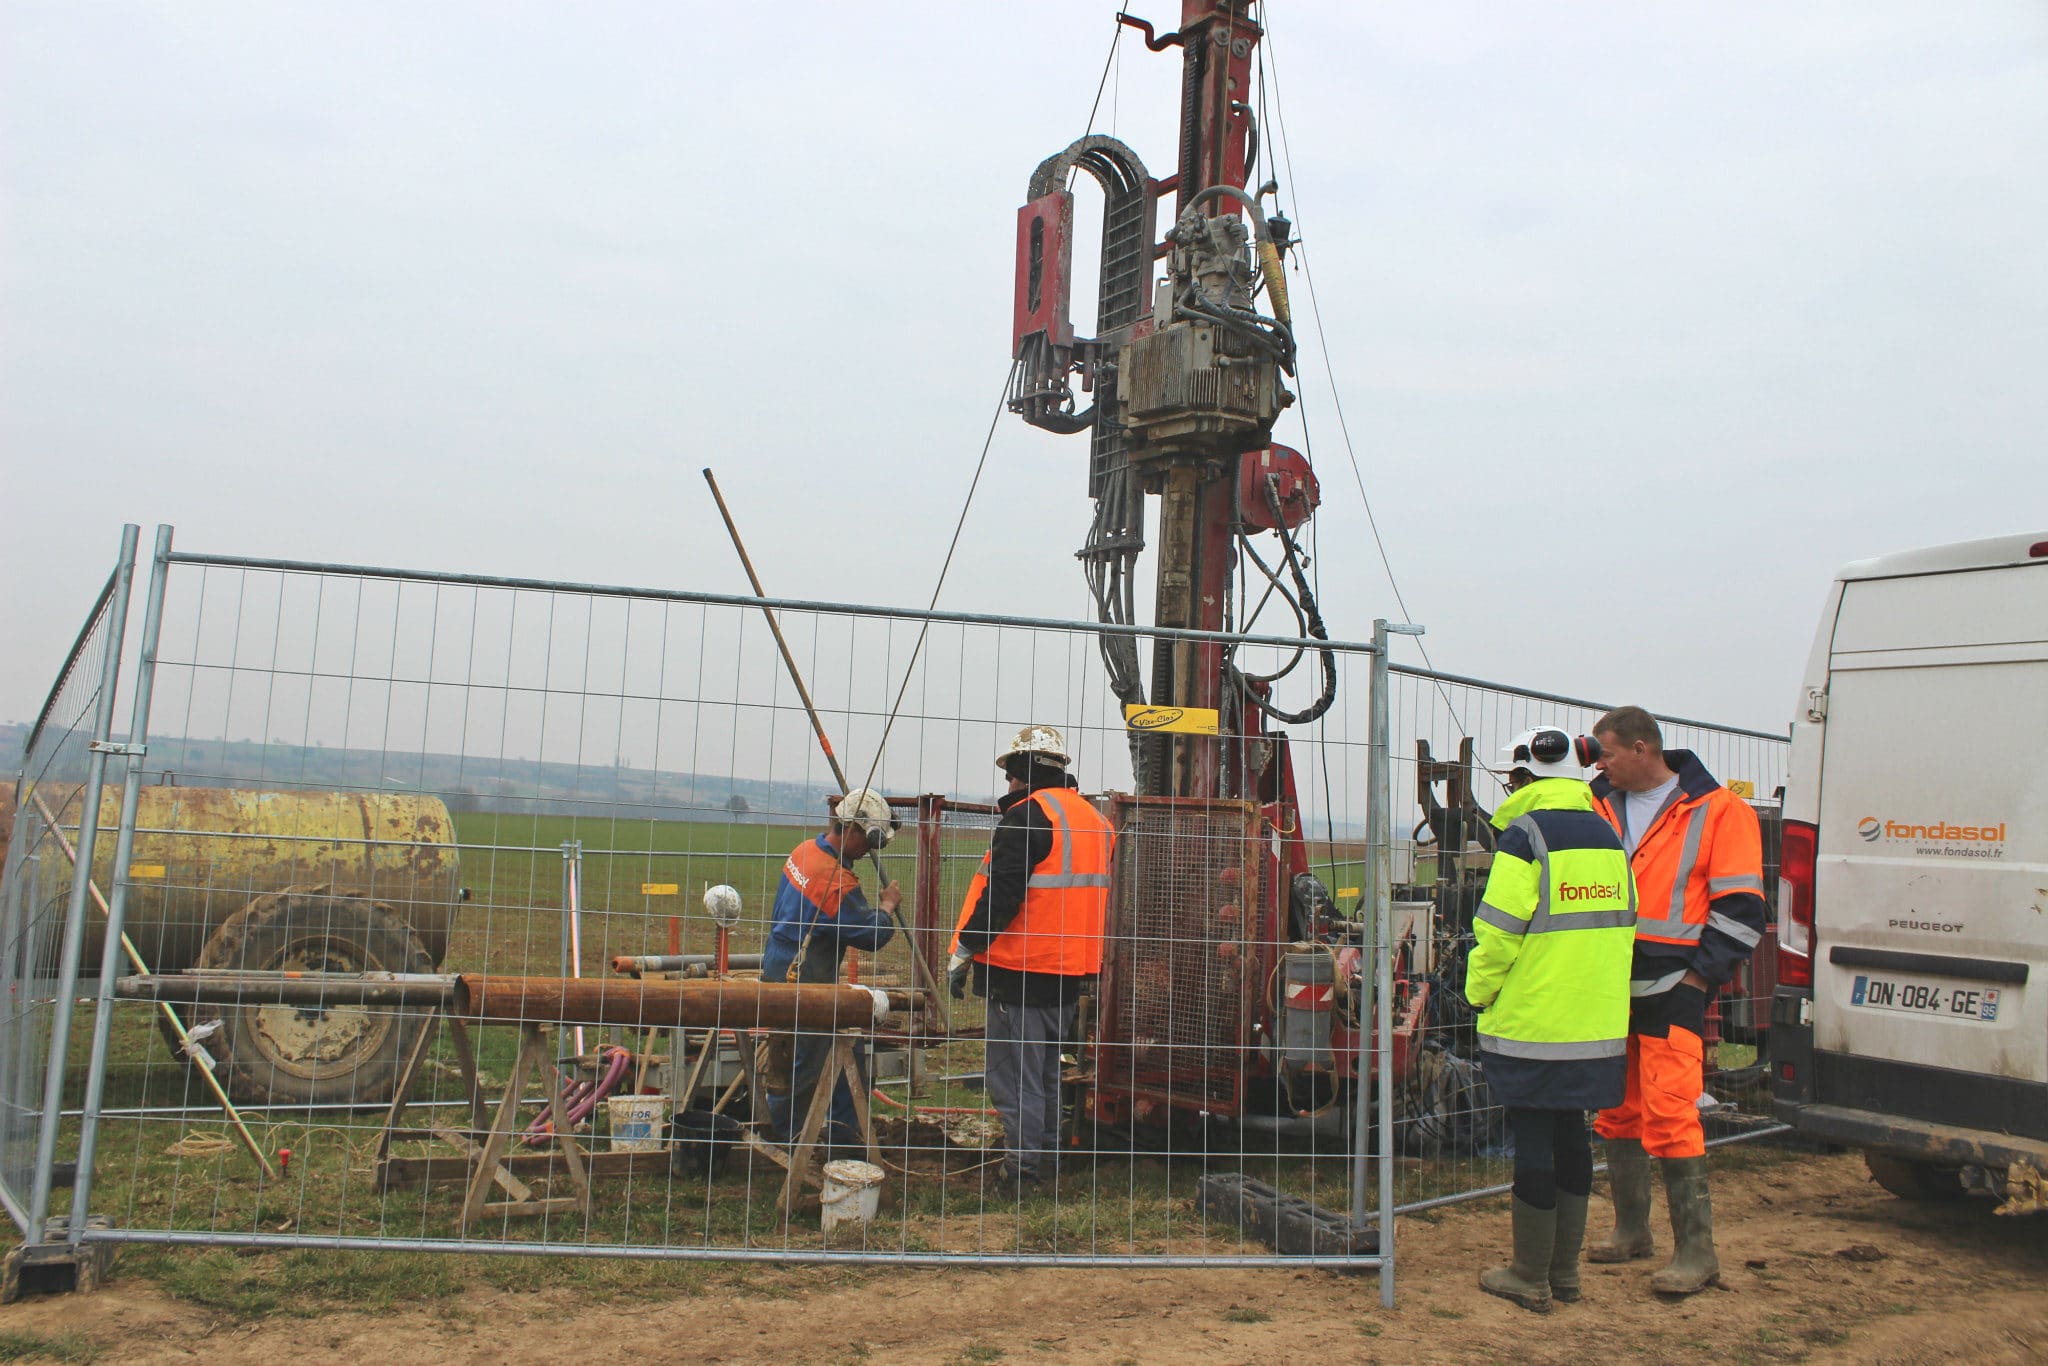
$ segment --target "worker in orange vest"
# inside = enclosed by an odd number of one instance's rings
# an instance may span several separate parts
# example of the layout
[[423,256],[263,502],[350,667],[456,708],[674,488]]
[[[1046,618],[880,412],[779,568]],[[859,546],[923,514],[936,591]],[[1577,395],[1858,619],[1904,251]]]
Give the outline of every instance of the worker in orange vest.
[[1078,1001],[1100,971],[1114,834],[1108,822],[1076,788],[1064,737],[1051,725],[1024,727],[995,760],[1008,777],[1008,791],[997,803],[1002,814],[962,905],[948,973],[951,996],[962,999],[970,976],[987,1003],[984,1074],[987,1093],[1004,1122],[1006,1151],[998,1179],[1017,1192],[1055,1178],[1061,1113],[1060,1048],[1073,1027]]
[[1695,1294],[1719,1279],[1699,1103],[1703,1095],[1705,1015],[1710,997],[1732,978],[1760,942],[1766,924],[1759,821],[1747,803],[1722,786],[1691,751],[1664,749],[1656,719],[1639,706],[1608,711],[1593,727],[1602,752],[1592,789],[1597,810],[1613,825],[1628,852],[1639,895],[1632,977],[1627,1092],[1621,1107],[1601,1111],[1594,1130],[1604,1139],[1617,1223],[1613,1237],[1588,1249],[1588,1260],[1607,1264],[1649,1258],[1654,1250],[1649,1222],[1652,1158],[1661,1168],[1675,1244],[1673,1258],[1651,1278],[1652,1290],[1671,1295]]

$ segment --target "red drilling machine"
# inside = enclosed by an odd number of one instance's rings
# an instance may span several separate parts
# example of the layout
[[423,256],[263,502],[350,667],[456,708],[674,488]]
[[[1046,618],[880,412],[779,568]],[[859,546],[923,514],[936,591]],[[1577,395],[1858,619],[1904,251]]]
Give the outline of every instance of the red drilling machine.
[[[1311,725],[1329,709],[1341,680],[1308,579],[1299,535],[1320,501],[1317,480],[1304,455],[1271,440],[1296,362],[1284,267],[1294,243],[1274,182],[1251,188],[1261,140],[1250,99],[1260,27],[1255,0],[1183,0],[1178,31],[1158,35],[1147,21],[1119,13],[1156,54],[1179,50],[1182,72],[1177,173],[1156,179],[1132,149],[1111,136],[1087,135],[1037,166],[1018,217],[1012,410],[1035,427],[1087,437],[1094,521],[1079,556],[1103,623],[1135,626],[1134,570],[1145,545],[1147,500],[1157,498],[1155,629],[1228,635],[1253,626],[1239,597],[1240,568],[1256,567],[1251,591],[1291,604],[1303,644],[1266,675],[1234,641],[1185,635],[1151,635],[1148,671],[1132,633],[1101,635],[1102,661],[1129,723],[1135,791],[1109,800],[1118,835],[1109,938],[1081,1094],[1082,1118],[1115,1127],[1274,1116],[1283,1122],[1333,1114],[1356,1079],[1363,935],[1311,872],[1286,725]],[[1096,337],[1076,337],[1072,323],[1075,178],[1085,172],[1103,193]],[[1394,996],[1396,1077],[1414,1055],[1428,985],[1402,980]],[[1301,665],[1310,688],[1304,707],[1282,707],[1283,677]]]

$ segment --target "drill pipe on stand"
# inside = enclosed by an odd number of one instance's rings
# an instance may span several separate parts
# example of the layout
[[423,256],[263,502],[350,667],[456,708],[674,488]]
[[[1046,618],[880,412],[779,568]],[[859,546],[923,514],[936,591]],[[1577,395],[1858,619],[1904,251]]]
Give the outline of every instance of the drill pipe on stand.
[[856,1027],[876,1020],[881,1013],[921,1009],[929,1000],[924,992],[875,990],[863,987],[728,980],[654,981],[511,976],[491,974],[342,974],[205,971],[120,978],[114,994],[124,999],[211,1004],[357,1005],[390,1008],[441,1007],[457,1018],[490,1022],[555,1023],[655,1028],[817,1030]]

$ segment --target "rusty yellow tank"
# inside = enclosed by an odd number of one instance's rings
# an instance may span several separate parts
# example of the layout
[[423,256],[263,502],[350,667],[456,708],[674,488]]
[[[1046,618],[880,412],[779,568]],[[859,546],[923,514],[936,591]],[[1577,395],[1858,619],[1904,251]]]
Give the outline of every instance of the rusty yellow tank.
[[[125,923],[128,936],[154,972],[176,972],[198,963],[204,946],[220,925],[260,896],[291,886],[329,886],[363,894],[401,915],[437,966],[445,956],[451,922],[460,898],[458,858],[450,815],[440,798],[413,794],[273,791],[159,786],[141,790]],[[93,881],[109,891],[121,789],[111,783],[104,794]],[[104,921],[92,915],[85,965],[99,963]],[[70,825],[77,815],[75,802],[59,819]]]

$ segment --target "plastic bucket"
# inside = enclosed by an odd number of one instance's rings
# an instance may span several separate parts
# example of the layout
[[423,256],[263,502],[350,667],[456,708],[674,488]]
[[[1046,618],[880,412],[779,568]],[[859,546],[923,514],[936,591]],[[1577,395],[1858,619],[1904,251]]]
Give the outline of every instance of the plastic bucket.
[[877,1213],[881,1184],[885,1178],[885,1170],[873,1164],[857,1160],[837,1160],[824,1165],[821,1198],[821,1228],[828,1233],[841,1223],[867,1224]]
[[662,1150],[671,1100],[666,1094],[612,1096],[607,1099],[611,1152],[653,1152]]

